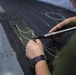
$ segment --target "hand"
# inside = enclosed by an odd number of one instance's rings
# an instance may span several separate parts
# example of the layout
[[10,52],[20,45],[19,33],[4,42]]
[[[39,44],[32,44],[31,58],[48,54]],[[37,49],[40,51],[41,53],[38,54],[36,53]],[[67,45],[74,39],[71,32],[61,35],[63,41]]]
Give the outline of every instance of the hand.
[[34,41],[32,40],[31,40],[27,43],[26,50],[26,54],[27,58],[31,59],[30,60],[37,56],[42,55],[44,55],[44,49],[42,44],[40,40],[38,39]]
[[[72,27],[76,25],[76,16],[74,17],[73,17],[66,19],[60,23],[58,24],[49,31],[49,33],[52,32],[59,31],[57,30],[62,30],[67,28]],[[59,38],[57,37],[60,37],[63,33],[62,34],[58,34],[51,37],[52,40],[55,41]]]
[[75,25],[76,25],[76,16],[74,17],[72,17],[65,20],[58,24],[49,31],[50,32],[54,32],[63,28],[71,27]]

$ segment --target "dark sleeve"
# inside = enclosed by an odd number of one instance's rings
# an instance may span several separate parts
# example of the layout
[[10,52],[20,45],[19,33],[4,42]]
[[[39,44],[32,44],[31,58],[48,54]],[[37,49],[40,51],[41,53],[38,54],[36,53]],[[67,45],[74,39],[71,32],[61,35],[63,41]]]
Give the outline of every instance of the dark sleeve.
[[76,75],[76,32],[70,40],[68,44],[63,48],[59,57],[59,60],[56,67],[54,68],[53,75]]

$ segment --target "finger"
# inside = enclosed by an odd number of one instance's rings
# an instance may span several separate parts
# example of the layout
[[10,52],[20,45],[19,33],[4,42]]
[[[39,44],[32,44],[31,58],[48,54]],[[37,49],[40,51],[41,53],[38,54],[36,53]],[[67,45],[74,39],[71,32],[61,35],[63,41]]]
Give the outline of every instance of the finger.
[[27,44],[27,45],[32,43],[36,43],[35,42],[34,40],[30,40]]
[[25,52],[27,58],[30,59],[29,50],[29,48],[27,46]]
[[40,43],[42,42],[38,39],[36,39],[37,44],[38,43]]
[[29,59],[31,59],[28,53],[26,53],[26,57]]
[[60,29],[61,28],[61,24],[60,24],[56,25],[56,26],[52,28],[50,32],[54,32]]
[[69,23],[68,19],[65,20],[58,24],[49,31],[50,32],[54,32],[62,28],[62,27],[68,25],[66,24],[70,24]]
[[37,44],[42,45],[43,45],[41,41],[38,39],[36,40]]
[[61,24],[59,24],[57,25],[50,30],[49,32],[54,32],[60,29],[61,28]]

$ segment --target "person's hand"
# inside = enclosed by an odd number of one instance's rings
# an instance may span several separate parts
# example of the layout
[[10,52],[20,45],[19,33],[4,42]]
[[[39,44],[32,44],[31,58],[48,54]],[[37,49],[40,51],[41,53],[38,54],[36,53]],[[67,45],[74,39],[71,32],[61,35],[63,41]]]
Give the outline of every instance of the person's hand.
[[[49,33],[59,31],[57,30],[61,30],[72,27],[76,25],[76,16],[74,17],[73,17],[66,19],[55,26],[49,31]],[[57,37],[60,37],[63,33],[62,34],[58,34],[51,37],[52,40],[55,41],[59,38]]]
[[65,20],[58,24],[49,31],[50,32],[54,32],[63,28],[71,27],[75,25],[76,23],[76,16],[74,17],[72,17]]
[[31,40],[27,43],[26,50],[26,54],[27,58],[31,59],[30,60],[37,56],[42,55],[44,55],[44,49],[42,44],[40,40],[38,39],[34,41],[32,40]]

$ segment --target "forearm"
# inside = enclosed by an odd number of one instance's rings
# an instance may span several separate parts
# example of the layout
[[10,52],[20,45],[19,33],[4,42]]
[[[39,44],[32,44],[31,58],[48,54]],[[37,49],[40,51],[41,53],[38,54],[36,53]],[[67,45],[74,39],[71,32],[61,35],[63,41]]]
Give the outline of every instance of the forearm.
[[36,75],[51,75],[51,73],[49,71],[47,64],[45,60],[41,60],[43,61],[39,61],[35,66]]

